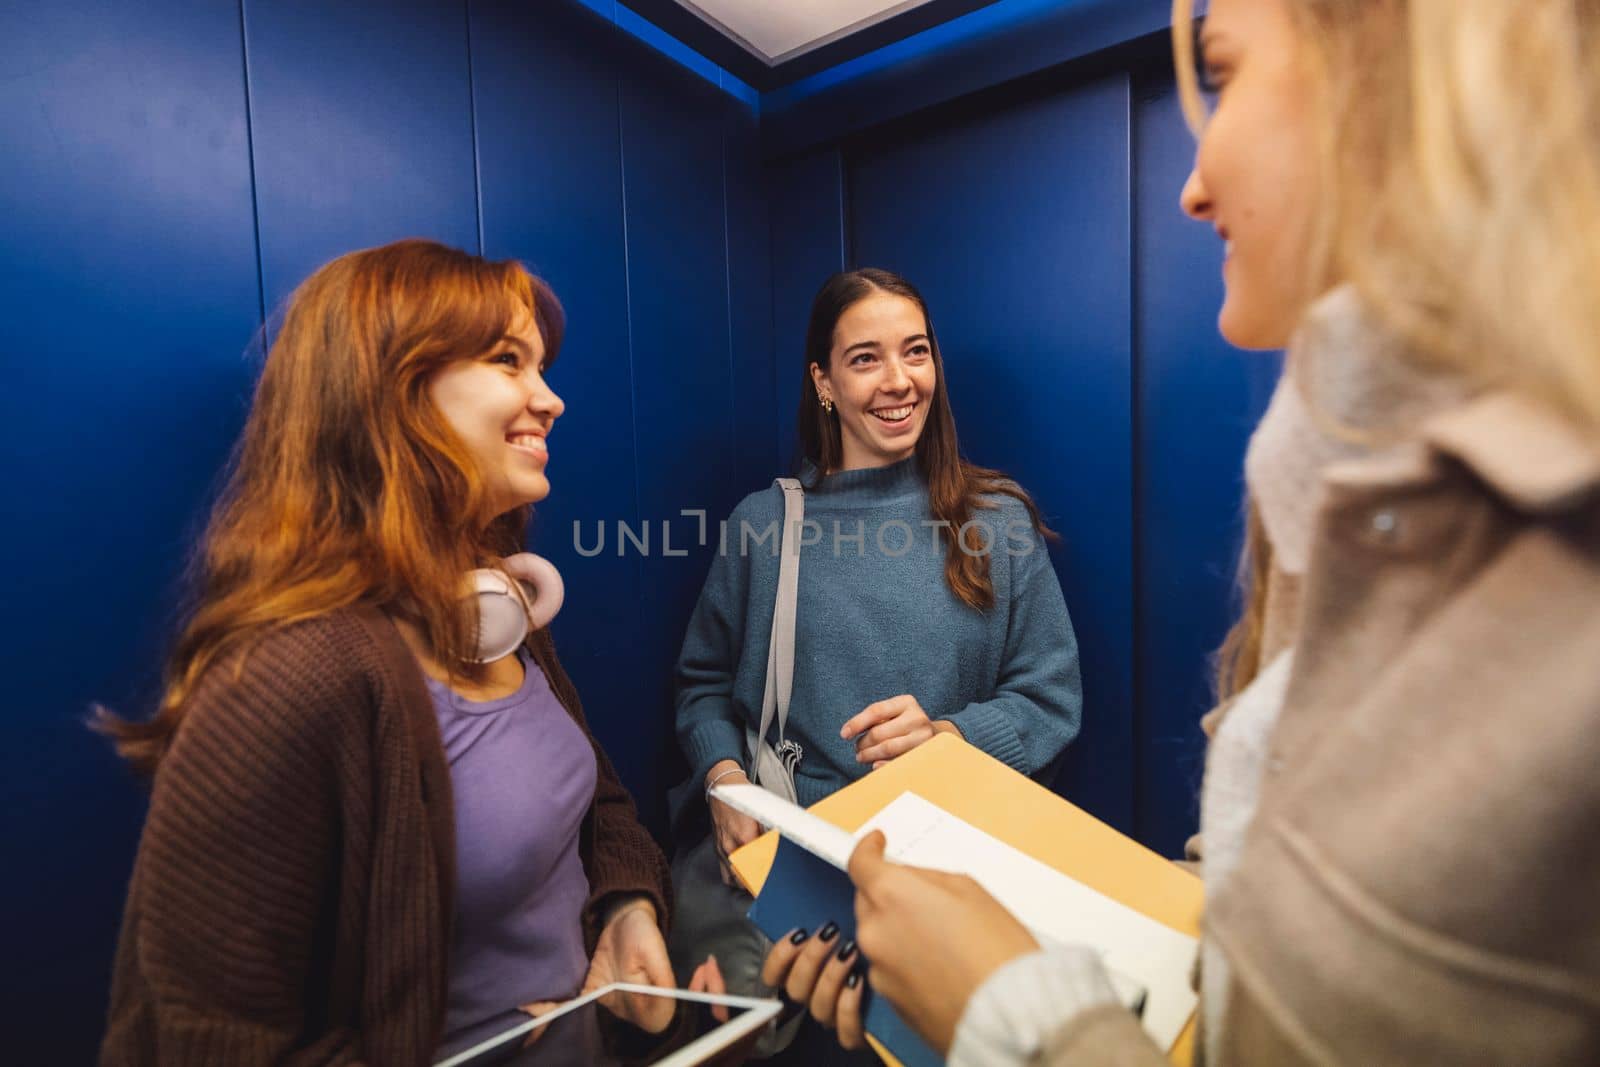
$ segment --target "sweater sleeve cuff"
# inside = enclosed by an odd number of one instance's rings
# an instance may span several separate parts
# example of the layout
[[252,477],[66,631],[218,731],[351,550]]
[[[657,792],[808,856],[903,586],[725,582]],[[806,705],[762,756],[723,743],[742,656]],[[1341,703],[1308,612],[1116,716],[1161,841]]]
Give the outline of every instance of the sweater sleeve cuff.
[[1024,774],[1032,773],[1036,768],[1029,765],[1026,751],[1010,717],[1002,708],[983,703],[974,703],[961,710],[944,717],[957,726],[968,743]]
[[1097,953],[1081,945],[1053,945],[1008,962],[988,978],[971,997],[958,1024],[947,1063],[949,1067],[979,1067],[985,1065],[1028,1062],[1043,1046],[1045,1039],[1082,1011],[1119,1001]]
[[631,879],[612,879],[608,884],[593,887],[584,908],[582,919],[587,953],[592,955],[599,937],[610,914],[617,905],[630,898],[647,900],[654,906],[658,926],[662,931],[664,937],[670,935],[672,903],[664,886],[649,876],[637,876]]
[[594,946],[607,921],[617,913],[624,904],[636,900],[647,901],[654,907],[657,924],[666,938],[670,933],[670,902],[663,896],[659,887],[642,882],[634,886],[609,887],[600,891],[592,891],[584,909],[583,922],[588,952],[592,955]]
[[714,721],[700,724],[684,738],[683,745],[686,757],[692,768],[693,780],[703,782],[706,774],[712,766],[723,760],[733,760],[743,765],[745,761],[745,739],[743,730],[731,721]]

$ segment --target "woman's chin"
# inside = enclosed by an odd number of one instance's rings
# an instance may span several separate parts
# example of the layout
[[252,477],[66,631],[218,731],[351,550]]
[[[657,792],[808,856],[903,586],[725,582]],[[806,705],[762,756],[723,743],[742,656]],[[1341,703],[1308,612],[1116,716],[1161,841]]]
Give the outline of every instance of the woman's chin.
[[527,477],[519,478],[513,485],[506,487],[507,491],[500,501],[501,506],[496,514],[502,514],[539,503],[547,498],[552,490],[548,479],[541,476],[536,479]]
[[1280,316],[1263,314],[1262,309],[1251,307],[1248,302],[1238,299],[1230,293],[1223,305],[1218,317],[1218,329],[1224,339],[1238,349],[1268,351],[1282,349],[1288,342],[1290,330],[1277,321]]

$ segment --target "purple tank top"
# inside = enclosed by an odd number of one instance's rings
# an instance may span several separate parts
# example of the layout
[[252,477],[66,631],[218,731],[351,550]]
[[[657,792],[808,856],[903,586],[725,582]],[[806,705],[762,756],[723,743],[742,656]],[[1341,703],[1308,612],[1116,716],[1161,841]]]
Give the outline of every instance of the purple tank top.
[[520,654],[526,676],[516,693],[494,701],[469,701],[432,678],[427,678],[451,774],[455,813],[457,885],[443,1048],[456,1047],[490,1021],[531,1001],[565,999],[575,994],[588,971],[580,917],[590,889],[579,855],[579,832],[596,787],[596,760],[589,741],[555,696],[542,670],[524,653]]

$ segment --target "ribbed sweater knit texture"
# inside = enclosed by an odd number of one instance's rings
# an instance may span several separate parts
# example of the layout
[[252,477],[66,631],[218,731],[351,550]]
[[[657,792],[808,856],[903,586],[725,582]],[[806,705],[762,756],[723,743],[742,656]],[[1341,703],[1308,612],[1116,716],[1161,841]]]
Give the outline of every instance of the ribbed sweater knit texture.
[[[455,840],[450,777],[424,676],[391,621],[373,610],[347,610],[288,626],[259,641],[245,656],[210,668],[189,701],[184,722],[158,771],[128,898],[115,968],[102,1064],[369,1064],[404,1067],[431,1063],[443,1022],[454,883]],[[667,866],[602,750],[594,744],[599,773],[593,804],[584,821],[579,848],[592,891],[584,913],[586,943],[592,952],[607,896],[645,893],[665,920],[671,906]],[[531,636],[528,648],[564,707],[588,736],[580,704],[546,632]]]
[[[931,718],[952,721],[970,743],[1026,774],[1036,774],[1053,763],[1080,728],[1081,696],[1077,647],[1064,600],[1044,542],[1032,527],[1022,502],[1001,494],[974,517],[985,528],[971,533],[988,544],[995,606],[980,612],[956,598],[943,575],[949,533],[934,526],[927,485],[914,458],[883,468],[845,471],[822,479],[805,497],[806,524],[799,561],[793,689],[785,738],[799,742],[804,754],[796,771],[798,801],[807,806],[868,772],[855,758],[854,742],[839,737],[842,724],[872,703],[911,693]],[[677,732],[697,782],[720,759],[745,760],[745,728],[759,726],[780,560],[775,537],[756,540],[782,523],[782,491],[771,487],[746,497],[731,516],[685,638],[678,666]]]

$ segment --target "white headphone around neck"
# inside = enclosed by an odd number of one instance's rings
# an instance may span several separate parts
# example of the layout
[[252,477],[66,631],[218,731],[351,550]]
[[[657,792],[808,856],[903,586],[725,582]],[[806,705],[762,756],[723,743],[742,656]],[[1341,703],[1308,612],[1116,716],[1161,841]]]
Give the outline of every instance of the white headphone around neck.
[[469,582],[479,606],[477,652],[471,661],[479,663],[492,662],[514,652],[531,632],[544,627],[557,615],[564,601],[564,584],[558,571],[547,559],[525,552],[504,558],[498,568],[479,568],[469,574]]

